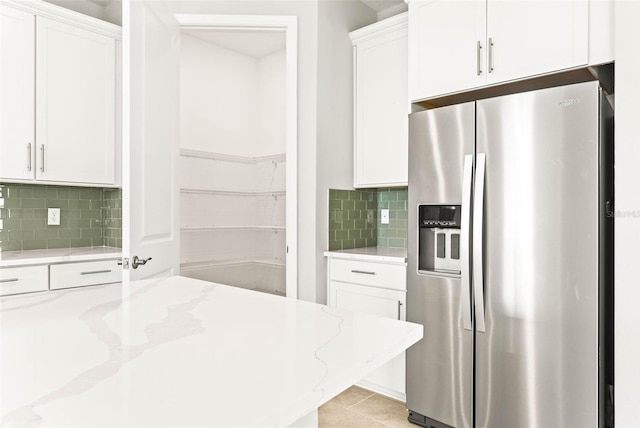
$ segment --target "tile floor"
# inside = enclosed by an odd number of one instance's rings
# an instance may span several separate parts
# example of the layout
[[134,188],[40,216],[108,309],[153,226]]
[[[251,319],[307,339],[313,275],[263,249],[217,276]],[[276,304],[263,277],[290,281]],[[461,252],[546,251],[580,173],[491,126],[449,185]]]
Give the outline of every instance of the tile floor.
[[319,428],[417,428],[417,426],[407,421],[407,410],[404,403],[369,391],[354,385],[319,408],[318,416],[319,420]]

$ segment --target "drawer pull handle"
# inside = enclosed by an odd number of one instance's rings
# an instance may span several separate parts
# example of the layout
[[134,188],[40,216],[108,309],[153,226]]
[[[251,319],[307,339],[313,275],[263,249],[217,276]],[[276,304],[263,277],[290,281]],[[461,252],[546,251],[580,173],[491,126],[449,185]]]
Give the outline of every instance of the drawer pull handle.
[[0,284],[1,283],[15,282],[19,281],[19,278],[11,278],[9,279],[4,279],[0,280]]
[[94,274],[109,273],[113,271],[109,269],[110,270],[102,270],[85,272],[81,272],[80,275],[90,275]]
[[363,274],[371,275],[375,275],[376,273],[372,271],[353,270],[351,270],[351,271],[352,273]]

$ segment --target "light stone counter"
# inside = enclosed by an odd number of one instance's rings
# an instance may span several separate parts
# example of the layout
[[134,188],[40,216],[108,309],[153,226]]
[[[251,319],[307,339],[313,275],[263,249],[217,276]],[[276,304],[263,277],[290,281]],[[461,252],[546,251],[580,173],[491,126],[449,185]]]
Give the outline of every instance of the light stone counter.
[[373,247],[364,247],[362,248],[358,248],[343,250],[326,251],[323,255],[337,258],[351,260],[373,261],[391,263],[406,263],[407,252],[405,248]]
[[96,260],[119,258],[122,254],[122,248],[104,247],[80,247],[76,248],[72,248],[14,251],[8,251],[0,252],[0,267],[12,267],[42,264],[49,264],[69,262],[91,261]]
[[421,325],[357,314],[321,305],[180,277],[125,284],[115,284],[0,298],[1,374],[1,426],[128,427],[172,426],[177,427],[284,427],[301,420],[318,422],[304,415],[314,415],[318,407],[419,340],[424,332]]

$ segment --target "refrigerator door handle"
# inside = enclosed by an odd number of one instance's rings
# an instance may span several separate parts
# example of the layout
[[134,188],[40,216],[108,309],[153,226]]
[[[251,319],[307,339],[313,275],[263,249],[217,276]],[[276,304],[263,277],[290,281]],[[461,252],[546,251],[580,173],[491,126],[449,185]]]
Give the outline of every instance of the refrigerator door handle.
[[471,209],[472,195],[471,197],[473,159],[472,155],[466,155],[464,159],[463,172],[463,189],[461,213],[460,247],[461,279],[461,300],[463,324],[463,329],[472,331],[471,296],[470,256],[470,235]]
[[484,291],[483,260],[484,253],[483,248],[483,241],[484,223],[483,219],[484,209],[485,174],[486,158],[486,153],[478,153],[476,159],[475,183],[474,194],[474,202],[473,207],[474,211],[473,222],[473,279],[475,319],[477,332],[486,332],[485,319]]

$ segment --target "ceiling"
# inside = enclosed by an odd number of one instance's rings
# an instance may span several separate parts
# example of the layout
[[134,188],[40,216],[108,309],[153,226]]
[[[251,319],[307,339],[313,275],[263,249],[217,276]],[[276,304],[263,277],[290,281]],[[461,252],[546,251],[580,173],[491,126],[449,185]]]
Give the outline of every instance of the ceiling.
[[[401,0],[359,0],[377,12],[402,4],[405,1]],[[110,4],[114,0],[86,0],[104,7]]]
[[359,0],[363,3],[371,8],[377,12],[393,7],[397,6],[405,2],[402,0]]
[[285,31],[269,30],[182,30],[182,33],[233,51],[258,59],[270,54],[283,50],[286,46],[285,37]]

